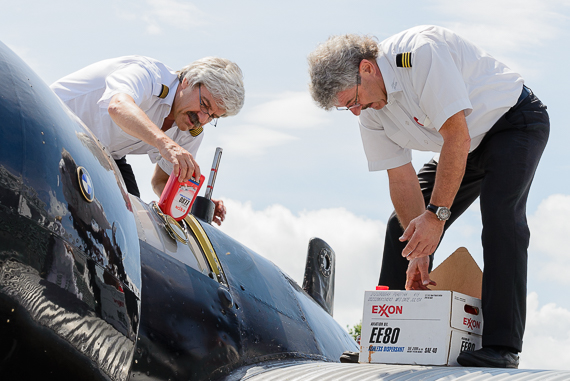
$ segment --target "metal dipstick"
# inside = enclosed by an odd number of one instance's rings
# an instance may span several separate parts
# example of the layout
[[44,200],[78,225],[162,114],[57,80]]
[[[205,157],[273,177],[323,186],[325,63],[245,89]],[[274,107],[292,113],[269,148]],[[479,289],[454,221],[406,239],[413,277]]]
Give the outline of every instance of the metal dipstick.
[[223,149],[221,147],[217,147],[216,150],[208,182],[207,187],[205,193],[205,197],[209,200],[211,200],[211,198],[215,181],[217,176],[217,173]]

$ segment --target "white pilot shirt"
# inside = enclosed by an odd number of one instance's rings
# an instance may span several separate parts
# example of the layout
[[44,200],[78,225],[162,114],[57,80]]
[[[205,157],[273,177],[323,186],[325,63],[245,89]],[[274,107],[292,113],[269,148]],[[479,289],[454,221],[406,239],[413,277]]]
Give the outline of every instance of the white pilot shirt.
[[[388,103],[381,110],[367,109],[362,111],[359,117],[360,132],[370,171],[374,171],[395,168],[411,162],[411,150],[440,152],[444,141],[438,131],[447,119],[460,111],[464,110],[471,140],[470,153],[478,146],[485,134],[504,113],[518,101],[524,81],[522,77],[491,56],[449,30],[435,26],[418,26],[388,38],[379,44],[380,52],[377,61],[386,87]],[[397,57],[398,53],[411,53],[411,67],[397,67]]]
[[[152,163],[157,163],[168,175],[173,171],[173,165],[161,156],[158,149],[127,133],[114,123],[107,110],[111,99],[115,94],[122,93],[130,95],[151,121],[161,128],[165,117],[170,113],[179,81],[176,72],[165,65],[151,58],[139,56],[126,56],[97,62],[62,78],[49,86],[63,102],[89,127],[94,134],[109,151],[114,159],[119,159],[128,154],[148,154]],[[189,131],[181,131],[175,124],[164,133],[195,157],[203,137],[203,132],[194,137]],[[168,94],[162,99],[166,91],[162,85],[168,86]]]

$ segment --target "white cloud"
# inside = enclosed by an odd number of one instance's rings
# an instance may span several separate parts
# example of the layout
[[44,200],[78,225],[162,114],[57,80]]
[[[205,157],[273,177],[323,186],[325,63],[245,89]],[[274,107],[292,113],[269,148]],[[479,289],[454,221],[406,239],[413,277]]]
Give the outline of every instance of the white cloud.
[[568,323],[570,320],[570,311],[561,307],[557,307],[555,303],[546,304],[539,309],[538,295],[533,292],[528,295],[527,300],[527,316],[523,350],[521,354],[521,360],[519,368],[534,369],[538,368],[545,369],[569,369],[570,359],[570,326]]
[[146,32],[153,35],[162,34],[164,26],[173,27],[178,29],[187,30],[191,28],[208,24],[206,14],[193,4],[188,2],[173,0],[146,0],[146,6],[139,3],[132,3],[128,5],[128,10],[123,6],[118,11],[121,18],[129,20],[138,19],[142,20],[146,25]]
[[267,154],[270,149],[299,140],[299,130],[321,125],[329,121],[325,111],[321,110],[315,106],[308,92],[285,92],[268,96],[271,100],[249,108],[245,108],[240,117],[246,124],[237,125],[227,129],[216,138],[215,145],[222,146],[237,156],[258,157]]
[[570,272],[570,252],[567,237],[570,230],[570,195],[555,194],[550,196],[541,202],[537,210],[533,215],[529,217],[529,226],[532,232],[531,237],[530,250],[546,254],[541,262],[540,276],[545,279],[558,282],[566,285],[570,284],[570,279],[567,277]]
[[563,0],[545,2],[541,0],[482,0],[475,2],[469,2],[450,0],[440,0],[438,4],[438,10],[453,17],[456,21],[445,23],[449,28],[489,51],[497,52],[506,51],[523,51],[533,46],[538,46],[549,40],[559,37],[561,33],[565,32],[568,18],[563,12],[565,7],[570,6],[570,2]]
[[206,19],[206,14],[193,4],[185,1],[167,0],[147,0],[147,4],[151,6],[151,10],[147,14],[148,17],[155,17],[161,24],[174,25],[181,29],[188,29],[192,27],[201,26],[207,24]]
[[218,137],[221,146],[230,151],[234,154],[242,156],[259,156],[265,154],[270,148],[285,144],[298,139],[297,137],[281,132],[253,125],[241,125],[228,128],[223,134]]
[[303,278],[309,238],[318,237],[326,241],[333,249],[336,255],[335,307],[334,317],[344,327],[358,323],[362,317],[364,290],[373,290],[377,284],[381,260],[385,225],[379,221],[359,217],[343,208],[335,208],[312,211],[304,211],[296,215],[282,205],[273,205],[263,210],[257,211],[253,209],[250,203],[242,203],[228,199],[224,199],[228,212],[227,218],[221,228],[224,232],[261,255],[272,261],[301,285]]
[[287,129],[310,128],[330,121],[325,111],[318,108],[314,103],[308,92],[292,92],[288,91],[277,95],[272,100],[253,107],[247,113],[245,117],[248,122],[269,127]]

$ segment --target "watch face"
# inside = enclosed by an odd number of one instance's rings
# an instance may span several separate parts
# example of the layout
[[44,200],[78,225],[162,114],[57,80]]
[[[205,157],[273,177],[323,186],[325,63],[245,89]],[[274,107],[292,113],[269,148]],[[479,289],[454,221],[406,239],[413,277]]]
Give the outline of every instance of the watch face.
[[451,214],[449,209],[445,207],[440,207],[439,209],[438,207],[437,215],[440,220],[445,221],[445,220],[450,219],[449,218]]

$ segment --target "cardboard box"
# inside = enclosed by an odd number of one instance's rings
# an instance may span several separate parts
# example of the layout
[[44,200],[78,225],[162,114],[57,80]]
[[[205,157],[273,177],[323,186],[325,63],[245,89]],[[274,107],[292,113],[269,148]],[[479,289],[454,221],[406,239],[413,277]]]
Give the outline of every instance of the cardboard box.
[[482,274],[481,270],[466,248],[460,247],[437,267],[430,274],[430,278],[438,284],[429,288],[433,290],[447,290],[456,291],[476,298],[481,299]]
[[481,336],[483,326],[480,299],[452,291],[428,290],[430,291],[366,291],[365,296],[360,345],[360,362],[378,363],[431,365],[457,365],[456,359],[461,350],[475,350],[481,348]]

